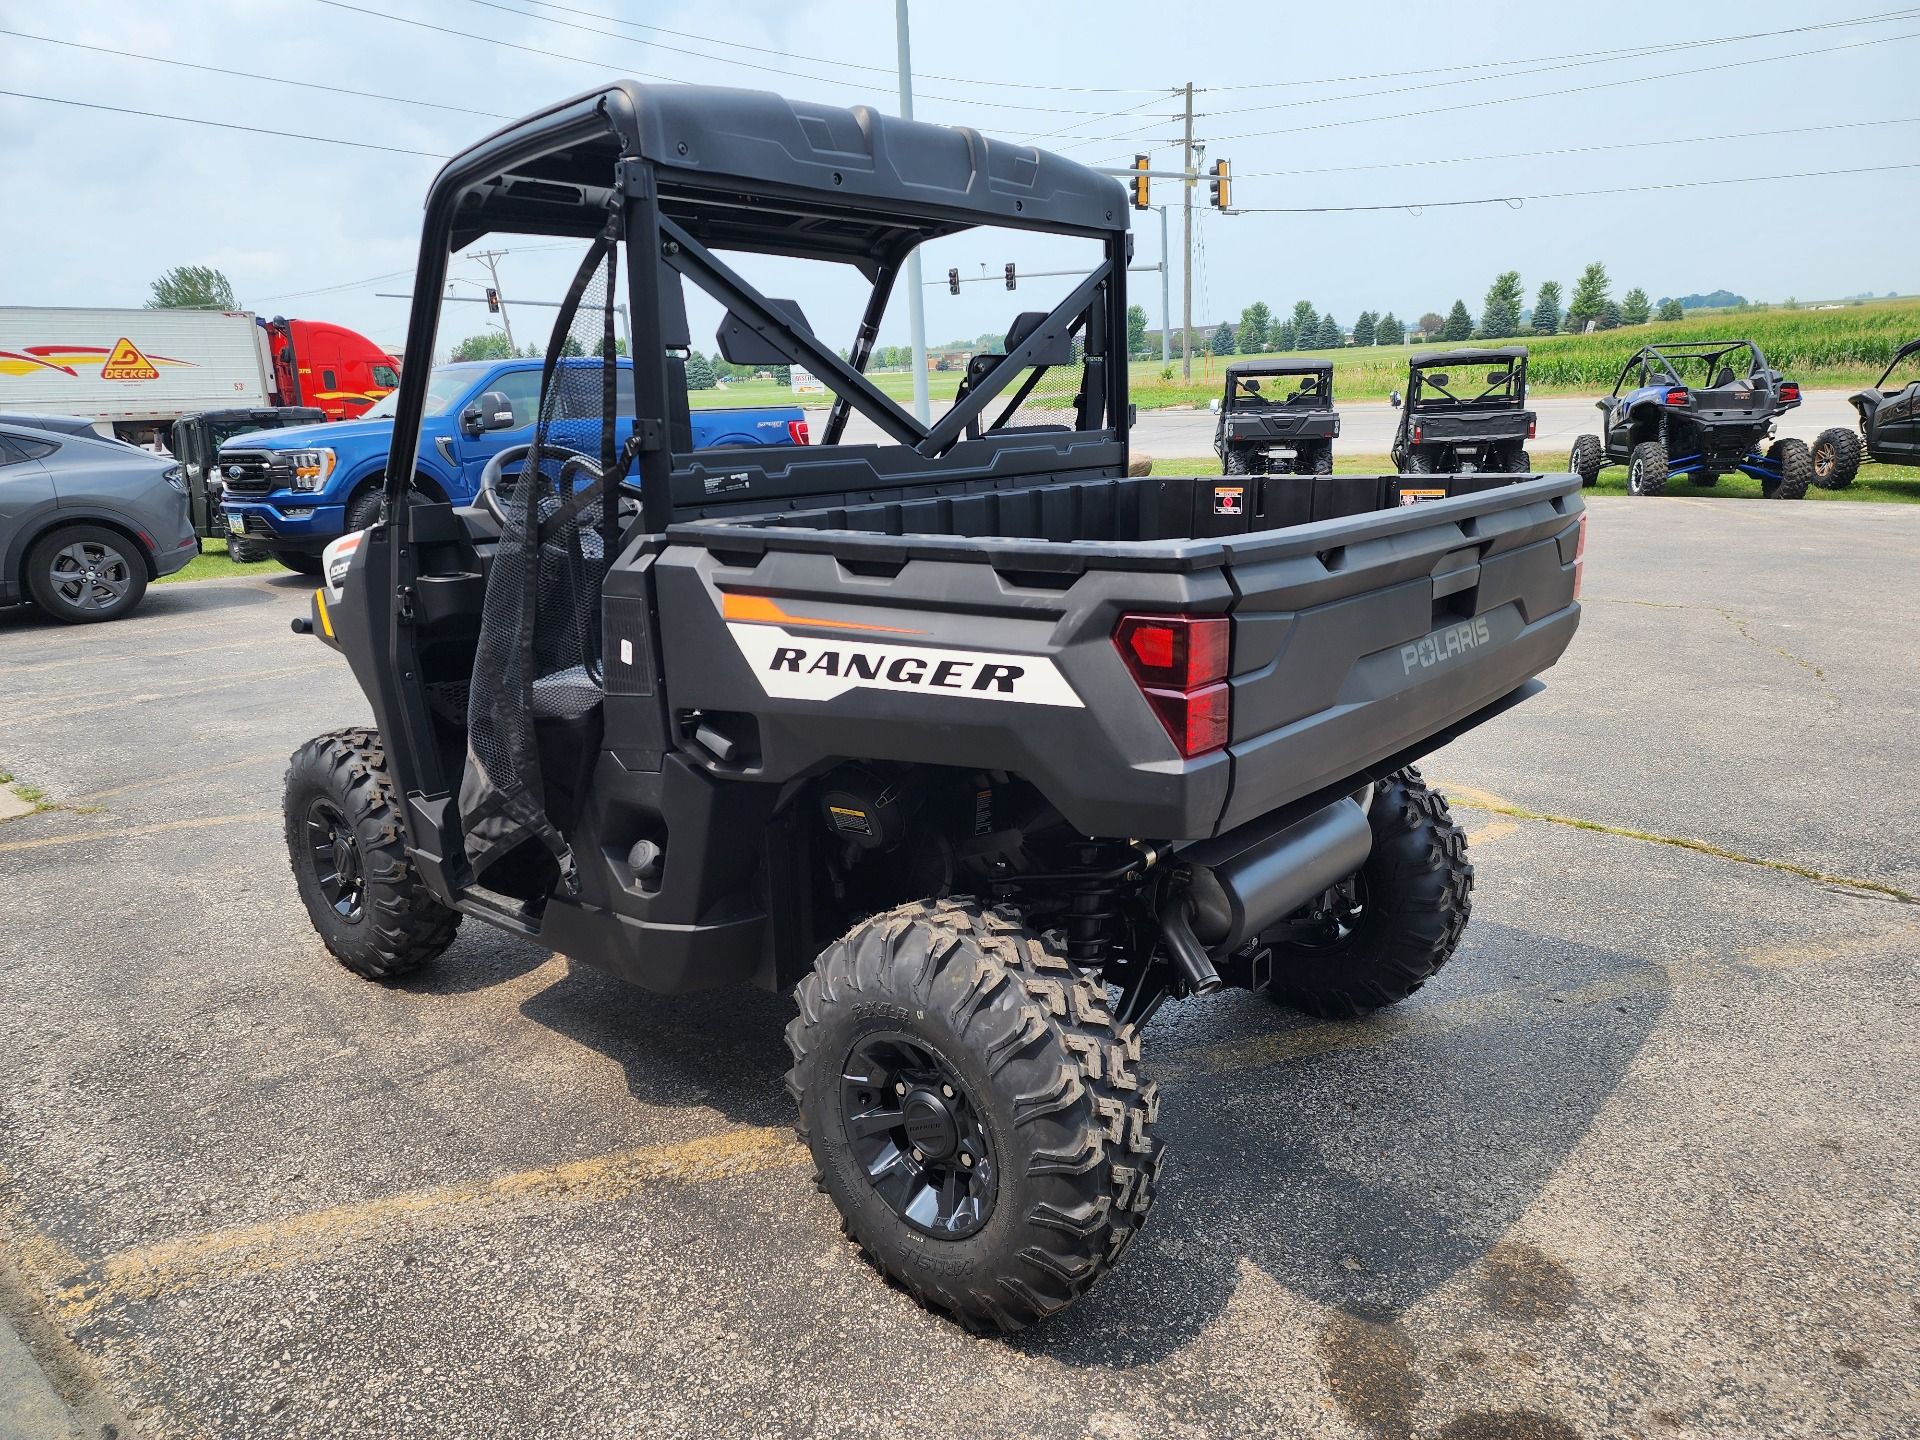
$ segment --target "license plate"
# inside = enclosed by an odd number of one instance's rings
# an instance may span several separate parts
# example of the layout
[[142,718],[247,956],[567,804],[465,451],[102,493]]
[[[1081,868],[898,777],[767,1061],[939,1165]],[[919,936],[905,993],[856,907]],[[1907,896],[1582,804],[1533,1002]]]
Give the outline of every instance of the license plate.
[[1448,498],[1448,491],[1443,488],[1402,488],[1400,502],[1404,506]]
[[247,532],[244,516],[227,516],[227,524],[228,532],[232,535],[244,537]]

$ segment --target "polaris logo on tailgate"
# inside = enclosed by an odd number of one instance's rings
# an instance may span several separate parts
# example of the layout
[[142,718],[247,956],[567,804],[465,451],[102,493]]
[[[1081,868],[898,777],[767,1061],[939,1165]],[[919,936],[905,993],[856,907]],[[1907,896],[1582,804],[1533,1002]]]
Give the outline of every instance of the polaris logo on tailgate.
[[947,696],[954,699],[1005,701],[1082,708],[1084,704],[1047,657],[800,635],[774,625],[729,623],[727,627],[769,697],[810,701],[829,701],[855,688]]
[[1404,674],[1431,667],[1489,642],[1491,637],[1486,617],[1477,617],[1434,632],[1420,640],[1403,646],[1400,651]]

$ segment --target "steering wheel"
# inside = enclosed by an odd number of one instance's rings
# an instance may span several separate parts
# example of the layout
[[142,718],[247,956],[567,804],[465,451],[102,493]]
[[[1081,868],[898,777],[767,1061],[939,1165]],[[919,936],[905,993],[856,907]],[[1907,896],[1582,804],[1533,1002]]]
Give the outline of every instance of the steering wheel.
[[[499,496],[499,485],[506,465],[527,459],[534,447],[530,444],[519,444],[502,448],[490,458],[483,470],[474,499],[475,507],[484,510],[504,531],[508,524],[508,516]],[[579,451],[549,442],[541,447],[543,459],[564,457],[559,478],[564,485],[576,470],[585,472],[590,480],[597,481],[602,475],[597,461]],[[618,501],[618,514],[625,520],[639,512],[638,500],[623,492]],[[623,481],[622,492],[628,488]]]

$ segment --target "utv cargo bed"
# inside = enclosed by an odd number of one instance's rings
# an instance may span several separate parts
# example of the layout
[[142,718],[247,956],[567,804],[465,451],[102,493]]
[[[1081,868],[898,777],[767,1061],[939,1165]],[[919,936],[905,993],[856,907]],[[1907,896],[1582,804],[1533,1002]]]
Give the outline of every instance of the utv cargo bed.
[[[1046,486],[905,499],[879,497],[813,510],[676,525],[655,567],[661,606],[677,620],[663,629],[665,671],[676,700],[723,736],[736,715],[744,728],[728,744],[759,779],[787,779],[837,754],[1019,770],[1087,834],[1139,833],[1174,841],[1214,836],[1445,740],[1558,660],[1577,626],[1576,579],[1583,514],[1577,478],[1439,477],[1470,493],[1403,507],[1396,477],[1317,477],[1310,490],[1297,479],[1079,479]],[[1125,614],[1225,613],[1232,617],[1230,734],[1223,750],[1184,760],[1128,678],[1113,635]],[[1004,697],[1033,700],[1012,726],[1002,705],[971,703],[977,671],[951,671],[936,688],[925,665],[903,664],[904,683],[850,684],[850,669],[911,658],[917,644],[930,656],[963,646],[1015,666],[1027,658],[1058,674],[1058,690]],[[1309,502],[1327,518],[1297,514]]]

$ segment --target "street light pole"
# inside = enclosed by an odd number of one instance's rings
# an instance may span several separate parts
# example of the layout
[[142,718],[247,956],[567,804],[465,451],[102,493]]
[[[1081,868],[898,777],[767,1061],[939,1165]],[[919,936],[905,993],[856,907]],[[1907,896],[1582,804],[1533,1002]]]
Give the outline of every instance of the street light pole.
[[1167,207],[1163,205],[1155,207],[1159,211],[1161,226],[1161,244],[1160,270],[1162,313],[1162,357],[1163,367],[1170,364],[1170,326],[1168,220]]
[[[907,265],[911,343],[913,358],[913,400],[915,417],[924,425],[930,420],[921,257],[917,246],[909,255]],[[908,0],[895,0],[900,107],[901,117],[907,121],[913,118],[909,32]]]
[[1183,226],[1183,334],[1182,339],[1183,383],[1191,383],[1192,276],[1192,204],[1194,164],[1193,143],[1193,85],[1189,81],[1184,88],[1185,101],[1184,160],[1183,169],[1188,177],[1182,184]]

